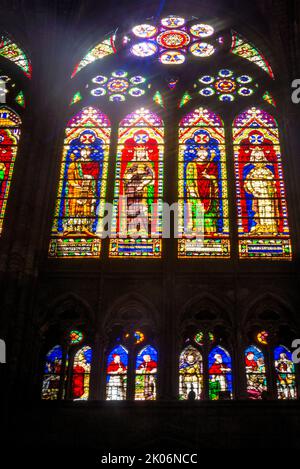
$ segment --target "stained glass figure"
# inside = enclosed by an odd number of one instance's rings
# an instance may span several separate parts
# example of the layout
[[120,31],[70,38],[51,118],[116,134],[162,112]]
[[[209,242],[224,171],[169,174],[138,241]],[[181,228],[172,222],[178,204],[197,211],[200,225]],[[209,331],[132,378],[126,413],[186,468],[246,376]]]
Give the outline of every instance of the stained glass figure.
[[4,106],[0,106],[0,234],[2,231],[3,223],[13,172],[15,159],[17,154],[17,149],[20,136],[20,131],[21,121],[18,115],[8,108]]
[[88,52],[80,62],[76,66],[72,74],[71,79],[80,71],[85,67],[90,64],[109,55],[116,53],[116,49],[115,44],[116,35],[114,34],[104,40],[88,51]]
[[128,352],[126,348],[121,345],[118,345],[111,351],[108,357],[107,363],[106,396],[106,400],[126,400],[127,380],[128,358]]
[[297,399],[297,388],[296,383],[295,368],[290,350],[283,346],[277,346],[274,351],[274,362],[276,373],[277,395],[278,399],[283,400]]
[[233,131],[237,199],[240,258],[247,258],[291,259],[291,245],[289,233],[288,218],[285,193],[278,128],[277,123],[273,117],[265,111],[256,108],[252,108],[240,114],[233,122]]
[[274,79],[274,75],[272,69],[270,65],[259,49],[254,46],[251,42],[246,39],[241,35],[234,31],[232,31],[232,36],[231,53],[243,58],[253,63],[265,71],[270,77]]
[[113,237],[110,241],[110,257],[161,257],[162,200],[163,190],[163,172],[164,130],[163,123],[158,115],[142,108],[124,118],[120,124],[119,133],[114,202],[114,212],[112,228]]
[[267,390],[267,382],[265,365],[264,354],[258,347],[251,345],[245,351],[245,364],[247,387],[247,394],[249,399],[262,399],[262,393]]
[[157,350],[153,346],[147,345],[138,354],[136,360],[136,367],[135,390],[135,400],[156,400],[157,391],[156,387],[157,375],[157,369],[158,357]]
[[179,257],[230,257],[228,210],[227,185],[225,143],[224,125],[219,116],[204,108],[199,108],[188,114],[181,120],[179,131],[179,236]]
[[228,352],[223,348],[218,346],[213,348],[210,352],[208,357],[209,375],[209,399],[213,400],[226,399],[232,399],[232,369],[231,358]]
[[191,391],[195,393],[195,399],[203,399],[203,361],[202,356],[200,351],[189,344],[182,352],[180,356],[179,369],[180,382],[179,387],[179,397],[181,400],[185,400],[189,398],[189,394]]
[[108,156],[110,137],[110,123],[106,115],[91,107],[86,107],[70,120],[66,130],[57,200],[49,252],[49,257],[99,257],[101,248],[102,220],[104,215]]
[[211,97],[217,95],[219,100],[223,102],[231,102],[240,97],[248,97],[254,94],[258,88],[258,84],[253,82],[253,78],[250,76],[245,74],[236,76],[232,70],[226,69],[221,69],[216,76],[214,75],[204,75],[199,78],[196,87],[199,88],[199,95],[206,97]]
[[45,361],[43,381],[42,388],[42,399],[47,400],[57,400],[59,395],[60,383],[61,379],[62,365],[63,354],[61,346],[56,345],[47,353]]
[[85,346],[77,351],[74,358],[72,380],[72,400],[88,400],[89,396],[90,373],[91,369],[92,354],[92,350],[90,346]]
[[10,38],[0,35],[0,56],[4,57],[14,63],[19,67],[20,67],[24,74],[30,79],[32,75],[32,68],[31,63],[29,59],[21,48],[14,42]]

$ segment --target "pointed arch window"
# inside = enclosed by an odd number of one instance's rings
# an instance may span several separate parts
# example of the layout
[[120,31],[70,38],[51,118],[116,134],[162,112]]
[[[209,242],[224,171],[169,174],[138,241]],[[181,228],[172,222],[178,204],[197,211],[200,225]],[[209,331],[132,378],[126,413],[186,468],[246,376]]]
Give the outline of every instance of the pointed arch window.
[[118,149],[116,167],[114,202],[114,210],[112,228],[112,238],[110,242],[110,257],[133,257],[137,258],[152,257],[161,257],[162,205],[163,185],[164,128],[162,119],[156,114],[146,109],[142,108],[125,117],[120,123],[118,137]]
[[295,370],[295,366],[292,360],[292,355],[290,351],[287,347],[281,345],[274,348],[274,363],[276,374],[277,395],[278,399],[283,400],[290,400],[297,399],[297,391]]
[[199,349],[191,345],[186,346],[180,355],[179,372],[180,379],[179,392],[179,398],[182,400],[187,400],[191,391],[195,393],[195,399],[198,400],[203,398],[203,358],[201,353]]
[[239,243],[239,253],[241,258],[291,259],[292,252],[289,231],[288,218],[283,175],[278,127],[276,120],[267,112],[253,107],[237,116],[233,124],[233,134],[238,217]]
[[72,387],[71,391],[73,400],[88,400],[89,396],[90,384],[90,376],[92,356],[92,350],[90,346],[84,346],[76,352],[74,358],[72,374]]
[[62,374],[63,356],[63,348],[59,345],[55,345],[47,354],[45,360],[43,379],[42,388],[42,399],[47,400],[57,400],[59,397],[61,378]]
[[263,392],[267,391],[267,381],[265,363],[265,358],[263,353],[260,348],[254,345],[250,345],[245,351],[245,362],[246,378],[247,394],[249,399],[261,399]]
[[110,122],[107,116],[97,109],[92,107],[84,108],[70,120],[66,128],[59,184],[49,252],[49,257],[58,257],[79,258],[86,257],[91,258],[100,256],[101,246],[102,223],[105,209],[105,200],[107,177],[108,156],[110,140]]
[[233,390],[232,385],[232,366],[231,357],[227,350],[220,346],[218,346],[213,348],[210,352],[208,357],[209,375],[209,398],[212,400],[227,399],[231,399]]
[[227,187],[226,158],[224,124],[220,117],[208,109],[198,108],[184,117],[180,122],[179,135],[179,185],[178,189],[179,203],[179,242],[178,253],[179,257],[229,257],[230,253]]
[[[217,344],[215,333],[205,327],[202,330],[194,331],[186,341],[187,344],[181,352],[179,360],[179,400],[193,399],[200,400],[204,399],[217,400],[228,400],[233,398],[233,386],[232,363],[230,353],[222,346]],[[219,336],[219,341],[224,341],[223,337]]]
[[3,225],[6,208],[14,167],[20,135],[21,118],[13,111],[5,106],[0,106],[0,232],[1,234]]
[[109,355],[107,360],[106,381],[106,400],[126,400],[127,394],[127,381],[128,359],[128,351],[123,345],[118,345],[111,351]]
[[90,387],[90,378],[92,355],[92,349],[90,345],[85,344],[85,334],[79,329],[70,330],[63,338],[60,344],[56,345],[49,350],[44,358],[43,369],[43,375],[41,397],[44,400],[59,400],[63,399],[80,400],[85,400],[89,399]]
[[156,348],[150,345],[146,345],[138,354],[136,360],[136,367],[135,390],[135,400],[156,400],[157,392],[157,372],[158,356]]

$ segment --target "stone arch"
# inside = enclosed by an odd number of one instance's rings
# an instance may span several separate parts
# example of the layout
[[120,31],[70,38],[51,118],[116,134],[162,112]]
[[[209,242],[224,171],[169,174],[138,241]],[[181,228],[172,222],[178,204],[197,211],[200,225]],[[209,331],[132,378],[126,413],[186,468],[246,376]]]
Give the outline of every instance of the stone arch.
[[151,301],[144,296],[134,292],[128,292],[114,301],[107,309],[104,315],[103,327],[106,332],[109,331],[113,324],[119,324],[123,326],[136,324],[140,327],[144,325],[156,329],[157,325],[158,312],[157,309]]
[[57,324],[64,328],[70,327],[72,326],[85,324],[88,329],[90,329],[94,323],[95,317],[93,310],[88,302],[80,296],[72,292],[67,292],[53,299],[39,315],[38,324],[39,328],[44,332],[51,326]]

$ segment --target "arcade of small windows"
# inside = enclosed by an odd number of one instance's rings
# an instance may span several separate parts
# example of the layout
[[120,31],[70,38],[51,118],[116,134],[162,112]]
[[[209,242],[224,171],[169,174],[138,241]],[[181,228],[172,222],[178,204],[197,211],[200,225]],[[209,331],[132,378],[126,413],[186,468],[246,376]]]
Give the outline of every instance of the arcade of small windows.
[[[110,401],[130,400],[143,401],[152,401],[158,398],[159,373],[164,373],[160,366],[159,351],[142,331],[133,331],[122,334],[106,349],[102,380],[100,375],[101,363],[92,360],[92,347],[86,339],[85,333],[75,328],[68,333],[63,343],[52,346],[44,358],[41,396],[42,400],[90,400],[91,378],[94,366],[97,373],[97,382],[105,380],[104,399]],[[203,329],[192,334],[184,341],[178,360],[178,400],[232,400],[239,394],[236,389],[236,371],[238,367],[233,358],[232,350],[223,338],[208,330]],[[243,355],[235,358],[242,367],[244,387],[243,398],[253,400],[270,399],[293,400],[298,398],[296,371],[292,358],[291,350],[283,344],[271,344],[270,334],[265,330],[255,333],[253,342],[244,347]]]

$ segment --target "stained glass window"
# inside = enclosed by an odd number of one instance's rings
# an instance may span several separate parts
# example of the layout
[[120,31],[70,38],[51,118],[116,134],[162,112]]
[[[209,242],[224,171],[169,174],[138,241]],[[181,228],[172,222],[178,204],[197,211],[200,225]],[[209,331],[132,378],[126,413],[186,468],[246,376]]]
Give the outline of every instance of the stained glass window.
[[154,55],[158,56],[161,63],[168,65],[178,65],[185,62],[187,53],[203,58],[211,56],[216,51],[214,46],[210,41],[214,34],[214,30],[212,26],[201,23],[187,24],[185,19],[173,15],[169,15],[171,16],[161,19],[161,23],[156,25],[147,23],[138,25],[133,28],[131,36],[132,44],[130,50],[132,55],[141,58],[149,57]]
[[188,114],[181,120],[179,132],[179,236],[179,257],[230,257],[228,210],[226,160],[224,126],[219,116],[204,108],[199,108]]
[[245,351],[245,364],[247,387],[247,394],[249,399],[261,399],[263,391],[267,391],[267,382],[265,365],[264,354],[258,347],[251,345]]
[[187,92],[185,92],[182,97],[179,104],[179,108],[183,107],[184,106],[192,99],[191,95]]
[[118,103],[125,101],[128,97],[132,97],[136,98],[144,95],[146,92],[147,79],[143,76],[139,75],[132,75],[122,68],[111,73],[111,76],[99,75],[95,76],[92,80],[92,88],[90,92],[94,97],[106,96],[109,100],[109,101]]
[[261,52],[255,46],[242,36],[234,31],[232,31],[232,37],[231,52],[236,55],[245,59],[253,63],[265,71],[272,79],[274,76],[271,66]]
[[69,334],[69,341],[71,345],[79,344],[83,339],[83,333],[81,331],[77,330],[71,330]]
[[283,346],[277,346],[274,351],[274,361],[276,373],[277,395],[278,399],[282,400],[297,399],[297,390],[296,383],[295,368],[290,350]]
[[26,103],[25,98],[23,91],[20,91],[17,95],[15,99],[15,101],[20,107],[24,108],[26,107]]
[[126,400],[127,380],[128,356],[128,352],[126,348],[121,345],[118,345],[111,351],[108,357],[107,363],[106,380],[106,400]]
[[157,367],[158,357],[157,350],[152,346],[148,345],[141,350],[138,354],[136,360],[136,367],[135,390],[135,400],[155,400],[157,393]]
[[82,101],[83,98],[81,93],[78,90],[74,95],[70,103],[70,105],[73,105],[78,103],[78,102]]
[[56,345],[47,353],[45,361],[43,381],[42,388],[42,399],[49,400],[57,400],[59,395],[60,384],[62,368],[62,364],[63,354],[61,346]]
[[216,76],[212,75],[204,75],[199,78],[196,86],[199,88],[199,94],[204,97],[211,97],[217,95],[219,100],[223,102],[231,102],[240,97],[248,97],[254,94],[259,84],[253,83],[253,78],[250,76],[245,74],[241,75],[236,75],[232,70],[226,69],[221,69]]
[[180,356],[179,369],[180,380],[179,389],[179,397],[181,400],[185,400],[189,398],[189,394],[191,391],[195,393],[195,399],[203,399],[203,359],[200,351],[189,344],[182,352]]
[[258,332],[256,337],[257,341],[261,344],[266,345],[268,344],[268,338],[269,334],[268,332],[263,330],[263,331]]
[[17,146],[20,138],[20,129],[21,121],[17,114],[8,108],[0,105],[0,232],[1,234],[5,213],[11,182],[17,150]]
[[97,60],[101,59],[109,55],[116,53],[115,42],[116,36],[113,34],[104,40],[88,51],[88,52],[80,62],[76,66],[72,74],[71,79],[80,71],[85,67],[90,64]]
[[[145,336],[143,332],[139,331],[135,331],[133,335],[134,339],[135,346],[141,343],[145,340]],[[131,334],[130,333],[126,333],[125,335],[125,339],[128,340],[132,339],[131,338]]]
[[291,246],[289,233],[288,218],[285,194],[279,137],[277,122],[271,115],[264,111],[256,108],[252,108],[240,114],[234,121],[233,132],[236,182],[239,238],[239,250],[241,258],[260,258],[291,259]]
[[21,68],[24,74],[29,78],[31,78],[32,69],[30,60],[28,58],[21,48],[14,42],[10,38],[0,35],[0,56],[1,56],[11,61]]
[[263,95],[263,99],[269,104],[274,107],[276,107],[276,102],[272,94],[268,91],[266,91]]
[[86,107],[70,120],[66,129],[56,208],[49,251],[49,257],[99,257],[101,248],[102,220],[104,215],[107,171],[110,136],[110,123],[106,115],[91,107]]
[[77,351],[74,358],[72,380],[72,400],[87,400],[89,397],[89,393],[90,375],[92,355],[92,350],[90,346],[85,346]]
[[228,352],[223,348],[219,346],[213,348],[210,352],[208,357],[209,375],[209,397],[211,400],[228,399],[232,399],[232,369],[231,358]]
[[164,100],[162,94],[158,91],[156,91],[153,97],[153,101],[158,105],[163,108],[165,107],[164,102]]
[[114,213],[112,227],[112,238],[110,242],[110,257],[161,257],[162,204],[163,184],[164,127],[160,116],[143,108],[131,113],[120,122],[116,170],[116,175],[114,199]]
[[194,341],[199,345],[204,345],[205,341],[209,343],[213,343],[215,341],[215,337],[213,333],[211,332],[206,333],[202,331],[200,331],[196,333],[194,337]]

